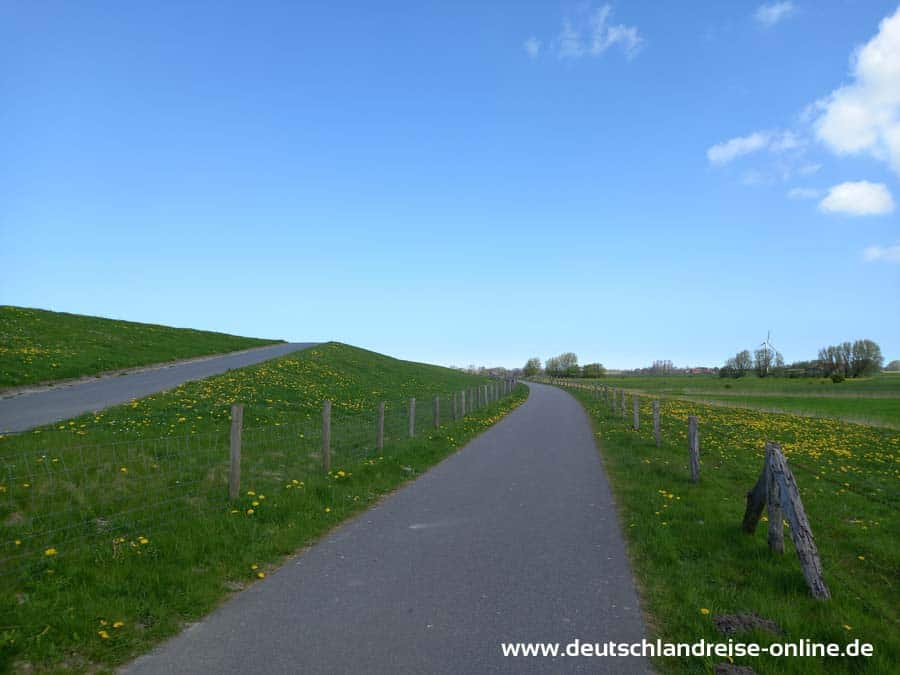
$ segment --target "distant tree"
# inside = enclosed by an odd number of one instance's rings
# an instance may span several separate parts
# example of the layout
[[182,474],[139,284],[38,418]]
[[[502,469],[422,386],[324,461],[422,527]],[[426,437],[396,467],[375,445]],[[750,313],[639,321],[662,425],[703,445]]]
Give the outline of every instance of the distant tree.
[[890,361],[885,368],[886,371],[895,372],[900,372],[900,359]]
[[781,354],[777,350],[771,349],[761,348],[754,351],[754,368],[759,377],[766,377],[784,369],[784,360]]
[[649,374],[656,375],[670,375],[674,369],[674,363],[670,360],[655,360],[649,370]]
[[559,360],[557,357],[551,357],[546,360],[544,370],[547,375],[557,377],[561,375],[561,368]]
[[874,374],[880,371],[884,360],[879,345],[873,341],[868,339],[863,339],[854,341],[852,346],[851,359],[851,372],[853,377],[865,376]]
[[523,369],[523,374],[527,377],[535,375],[539,373],[541,369],[541,360],[537,356],[532,358],[528,359]]
[[584,378],[596,378],[605,376],[606,370],[602,364],[598,363],[585,364],[581,372]]
[[831,345],[819,350],[819,362],[825,376],[829,377],[836,374],[846,377],[856,377],[876,373],[881,369],[883,362],[883,357],[879,346],[871,339],[856,340],[852,343],[848,341],[835,345]]
[[744,350],[737,353],[734,358],[734,365],[737,372],[737,377],[742,377],[753,368],[753,360],[749,350]]

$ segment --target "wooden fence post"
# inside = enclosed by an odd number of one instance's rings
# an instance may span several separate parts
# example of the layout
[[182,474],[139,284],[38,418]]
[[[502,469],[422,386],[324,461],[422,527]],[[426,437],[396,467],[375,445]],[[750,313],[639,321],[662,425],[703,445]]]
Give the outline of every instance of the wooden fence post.
[[688,419],[688,437],[690,460],[690,464],[691,482],[696,483],[699,481],[699,474],[700,470],[699,459],[699,441],[698,418],[692,415]]
[[660,404],[658,400],[654,400],[652,405],[653,407],[653,428],[655,441],[657,447],[660,447],[661,440],[660,427]]
[[331,447],[330,441],[331,435],[331,411],[332,403],[329,399],[323,402],[322,425],[322,453],[323,469],[326,474],[330,471]]
[[777,485],[781,508],[789,524],[790,535],[795,547],[802,570],[813,597],[820,599],[830,599],[830,593],[823,579],[821,563],[811,530],[799,493],[795,479],[787,464],[780,445],[773,443],[771,452],[772,462],[770,467]]
[[633,410],[633,427],[637,432],[640,428],[639,400],[639,397],[636,393],[632,396]]
[[415,436],[415,425],[416,405],[416,401],[415,397],[409,398],[408,434],[411,439]]
[[384,425],[385,405],[385,401],[380,401],[378,407],[376,437],[376,446],[379,453],[383,452],[384,440]]
[[433,428],[438,429],[440,425],[440,397],[435,395],[433,402]]
[[783,521],[783,515],[780,502],[780,498],[773,464],[774,460],[775,444],[767,441],[765,449],[766,500],[767,504],[768,528],[767,539],[770,549],[776,553],[783,554],[784,550]]
[[239,499],[240,489],[241,461],[241,448],[243,409],[243,404],[233,404],[231,408],[230,462],[229,483],[229,499],[234,500]]
[[625,418],[626,408],[626,393],[624,389],[621,392],[621,399],[620,414],[623,419]]

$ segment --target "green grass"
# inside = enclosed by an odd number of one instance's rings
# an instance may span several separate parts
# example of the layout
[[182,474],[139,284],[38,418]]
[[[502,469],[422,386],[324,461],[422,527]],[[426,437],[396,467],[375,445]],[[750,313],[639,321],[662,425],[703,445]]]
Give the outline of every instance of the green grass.
[[[652,439],[650,397],[641,399],[642,430],[632,431],[630,399],[626,418],[611,414],[607,404],[583,390],[570,390],[581,400],[592,419],[615,495],[652,636],[674,642],[727,641],[713,626],[714,614],[752,612],[776,621],[786,633],[781,639],[758,631],[736,635],[734,640],[761,642],[809,640],[844,644],[856,638],[875,644],[875,658],[742,658],[735,661],[760,673],[892,673],[900,659],[898,571],[900,552],[897,509],[900,504],[900,432],[834,421],[711,406],[683,400],[662,400],[662,446],[657,449]],[[746,492],[753,486],[762,468],[765,439],[781,442],[797,479],[833,598],[823,602],[810,598],[787,530],[785,534],[786,552],[781,556],[768,552],[764,521],[752,537],[740,531]],[[702,465],[699,485],[689,483],[686,434],[687,414],[699,415]],[[662,673],[709,672],[720,659],[668,658],[655,662]]]
[[0,306],[0,388],[12,387],[92,375],[107,371],[239,350],[271,344],[278,341],[242,337],[219,333],[131,322],[12,306]]
[[[454,451],[526,398],[527,390],[521,386],[510,395],[453,423],[448,394],[489,381],[449,369],[402,361],[336,343],[329,343],[293,355],[205,380],[104,412],[0,440],[0,521],[5,523],[0,544],[0,668],[83,671],[110,668],[142,652],[215,608],[228,594],[257,581],[257,574],[277,567],[280,561]],[[245,404],[241,497],[235,504],[227,500],[229,405],[236,400]],[[323,474],[319,433],[322,399],[333,400],[332,472]],[[376,401],[386,400],[384,452],[374,450]],[[417,395],[417,437],[407,438],[407,398]],[[442,394],[442,426],[432,429],[431,398]],[[56,555],[43,555],[52,546]]]
[[780,411],[811,416],[830,417],[847,421],[895,427],[900,427],[900,374],[882,373],[873,377],[848,379],[840,383],[834,383],[828,378],[760,378],[754,375],[736,379],[707,376],[614,376],[581,382],[595,383],[669,396],[674,396],[768,411]]

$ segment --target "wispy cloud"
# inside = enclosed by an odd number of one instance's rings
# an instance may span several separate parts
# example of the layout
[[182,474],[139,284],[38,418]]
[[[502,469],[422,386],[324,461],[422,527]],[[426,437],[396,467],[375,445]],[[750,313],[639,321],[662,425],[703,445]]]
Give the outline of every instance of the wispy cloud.
[[788,197],[792,199],[804,200],[807,199],[816,199],[821,196],[821,190],[813,188],[794,188],[788,191]]
[[867,154],[890,165],[895,172],[900,176],[900,7],[894,14],[882,20],[878,32],[871,40],[856,51],[852,57],[854,80],[851,84],[837,89],[810,109],[819,114],[815,127],[817,136],[830,149],[838,155],[850,155]]
[[857,216],[872,215],[880,215],[891,213],[894,209],[894,202],[891,194],[884,184],[864,181],[846,182],[833,186],[819,205],[820,210],[827,213],[840,213]]
[[800,139],[791,131],[776,132],[766,131],[757,131],[746,136],[736,137],[712,146],[707,150],[707,158],[711,163],[719,165],[728,163],[742,156],[764,150],[778,153],[797,148],[802,145]]
[[[579,59],[587,57],[599,57],[612,48],[620,49],[628,59],[634,58],[640,51],[644,43],[644,39],[636,26],[611,23],[613,11],[611,4],[605,4],[596,10],[589,5],[582,6],[574,15],[564,18],[559,34],[549,43],[548,50],[561,59]],[[542,43],[534,36],[525,41],[525,52],[532,58],[537,58],[542,48]]]
[[784,1],[765,4],[758,7],[754,14],[756,21],[766,27],[770,27],[787,18],[795,12],[795,5],[790,1]]
[[868,262],[882,261],[887,262],[900,263],[900,245],[884,246],[872,245],[863,250],[863,258]]
[[542,45],[541,41],[535,37],[532,36],[525,40],[523,47],[530,58],[534,59],[538,57],[540,53]]

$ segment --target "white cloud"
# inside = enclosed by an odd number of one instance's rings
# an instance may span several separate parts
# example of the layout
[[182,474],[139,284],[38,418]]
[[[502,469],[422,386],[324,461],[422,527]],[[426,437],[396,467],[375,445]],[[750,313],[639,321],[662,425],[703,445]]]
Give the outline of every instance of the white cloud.
[[733,138],[721,143],[711,146],[707,151],[707,157],[709,161],[715,164],[722,164],[727,163],[741,156],[761,150],[767,146],[769,139],[768,134],[763,132],[755,132],[747,136]]
[[792,199],[816,199],[821,195],[821,191],[813,188],[794,188],[788,191],[788,197]]
[[564,59],[570,58],[575,59],[587,56],[598,57],[613,47],[619,47],[629,59],[637,55],[644,42],[636,27],[622,24],[610,24],[612,5],[606,4],[596,10],[586,9],[579,13],[575,21],[566,18],[556,42],[556,52],[558,57]]
[[882,261],[889,262],[900,263],[900,245],[886,246],[880,246],[874,245],[866,248],[863,252],[864,259],[868,262]]
[[852,59],[853,82],[836,90],[814,106],[822,113],[815,122],[816,136],[838,155],[867,154],[888,163],[896,173],[900,174],[900,7],[894,14],[883,19],[875,36],[856,51]]
[[758,7],[754,15],[755,18],[758,22],[767,27],[773,26],[794,13],[795,9],[793,2],[789,1],[783,1],[762,5]]
[[746,136],[733,138],[710,147],[707,151],[707,159],[714,164],[724,164],[732,161],[738,157],[766,149],[772,152],[779,153],[798,148],[803,144],[792,131],[777,132],[758,131]]
[[530,37],[524,42],[523,47],[530,58],[534,59],[538,57],[542,46],[541,41],[534,36]]
[[843,213],[853,215],[879,215],[892,212],[894,208],[893,198],[885,185],[880,183],[871,183],[867,181],[858,181],[856,182],[845,182],[832,187],[829,192],[819,205],[820,210],[827,213]]

